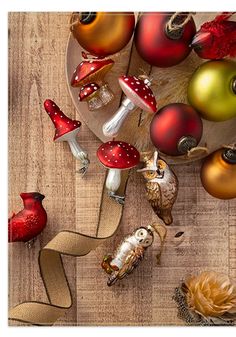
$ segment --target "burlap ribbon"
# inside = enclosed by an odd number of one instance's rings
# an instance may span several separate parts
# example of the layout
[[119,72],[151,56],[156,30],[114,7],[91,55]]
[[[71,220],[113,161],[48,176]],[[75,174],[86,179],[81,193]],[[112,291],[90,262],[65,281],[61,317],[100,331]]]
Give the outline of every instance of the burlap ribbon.
[[[71,307],[73,302],[68,282],[64,269],[61,255],[69,255],[77,257],[84,256],[115,233],[121,220],[123,211],[123,206],[115,202],[108,197],[106,190],[104,186],[102,197],[96,237],[88,236],[83,234],[70,231],[61,231],[39,252],[39,264],[42,280],[43,280],[49,303],[37,302],[24,302],[11,309],[9,313],[9,319],[30,323],[36,325],[51,325]],[[128,171],[124,171],[122,177],[121,185],[118,191],[119,195],[125,195],[126,186],[128,178]]]

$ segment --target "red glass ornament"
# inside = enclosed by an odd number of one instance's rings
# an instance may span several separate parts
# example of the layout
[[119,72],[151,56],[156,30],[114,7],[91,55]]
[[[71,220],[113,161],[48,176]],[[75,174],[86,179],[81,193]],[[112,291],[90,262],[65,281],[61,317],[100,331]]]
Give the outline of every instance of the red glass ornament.
[[201,138],[202,134],[202,121],[197,112],[189,105],[181,103],[174,103],[165,106],[158,111],[155,115],[151,123],[150,128],[150,135],[152,142],[157,149],[163,153],[174,156],[180,155],[185,153],[192,148],[196,146],[199,142]]
[[[170,32],[167,27],[167,24],[174,13],[159,13],[146,13],[142,15],[137,24],[134,37],[137,50],[142,58],[151,65],[159,67],[168,67],[176,65],[185,59],[191,51],[191,41],[196,32],[195,21],[191,18],[182,29]],[[183,14],[176,17],[176,24],[183,20]]]

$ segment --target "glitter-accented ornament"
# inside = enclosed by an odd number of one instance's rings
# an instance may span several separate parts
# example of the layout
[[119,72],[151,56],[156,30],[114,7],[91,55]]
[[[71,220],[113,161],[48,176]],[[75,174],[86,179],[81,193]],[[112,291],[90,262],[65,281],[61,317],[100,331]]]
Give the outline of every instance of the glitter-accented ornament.
[[146,249],[152,245],[154,240],[154,232],[157,233],[161,241],[161,247],[160,251],[158,255],[158,263],[162,250],[162,249],[166,235],[166,228],[162,225],[155,223],[146,227],[140,227],[135,230],[131,235],[126,236],[117,248],[113,255],[106,255],[103,260],[102,264],[102,268],[109,274],[107,285],[110,286],[114,284],[118,280],[123,278],[131,273],[139,264],[144,257]]
[[226,12],[216,16],[215,19],[209,22],[205,22],[194,37],[192,42],[192,46],[200,58],[207,59],[221,59],[228,56],[232,57],[236,56],[236,21],[230,21],[229,18],[235,13],[228,13]]
[[164,160],[158,157],[158,153],[156,150],[152,156],[145,155],[143,159],[145,166],[144,168],[137,170],[144,176],[146,188],[146,196],[152,207],[157,216],[161,218],[167,226],[173,222],[172,214],[171,213],[173,205],[177,197],[178,191],[178,180],[175,174]]
[[38,192],[28,192],[26,193],[21,193],[20,195],[23,201],[24,207],[21,211],[16,214],[13,214],[11,218],[8,221],[8,242],[16,242],[20,241],[23,242],[27,242],[28,246],[30,247],[34,241],[37,236],[42,232],[46,225],[47,221],[47,214],[42,204],[42,200],[46,197]]

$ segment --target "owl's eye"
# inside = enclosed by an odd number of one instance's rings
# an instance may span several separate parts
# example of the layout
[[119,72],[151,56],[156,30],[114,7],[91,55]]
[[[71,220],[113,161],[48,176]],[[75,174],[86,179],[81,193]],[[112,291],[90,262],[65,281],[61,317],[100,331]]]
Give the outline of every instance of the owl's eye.
[[154,171],[147,171],[145,174],[146,177],[150,179],[151,179],[156,177],[156,172]]
[[140,235],[143,236],[143,232],[141,230]]
[[149,244],[149,241],[147,240],[144,242],[147,244]]

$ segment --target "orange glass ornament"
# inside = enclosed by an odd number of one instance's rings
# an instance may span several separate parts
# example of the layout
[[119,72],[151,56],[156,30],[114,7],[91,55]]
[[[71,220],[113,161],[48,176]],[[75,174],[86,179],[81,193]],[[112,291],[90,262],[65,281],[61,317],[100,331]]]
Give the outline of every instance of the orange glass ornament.
[[133,12],[76,12],[72,14],[71,21],[71,32],[81,46],[87,51],[93,55],[100,57],[105,57],[116,53],[123,49],[129,41],[133,33],[135,24],[135,17]]
[[219,149],[206,158],[202,166],[201,171],[201,179],[203,186],[209,194],[217,198],[222,199],[229,199],[236,198],[236,149]]

